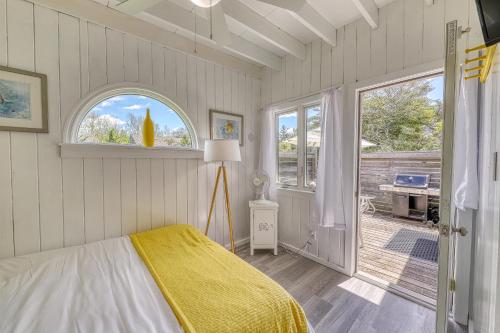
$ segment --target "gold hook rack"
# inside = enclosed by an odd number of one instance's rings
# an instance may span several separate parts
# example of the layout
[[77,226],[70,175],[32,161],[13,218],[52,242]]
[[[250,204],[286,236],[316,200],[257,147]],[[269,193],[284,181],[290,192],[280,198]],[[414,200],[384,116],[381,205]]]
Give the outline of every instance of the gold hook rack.
[[465,80],[479,78],[480,82],[484,84],[486,81],[490,72],[496,50],[496,45],[488,46],[484,45],[480,45],[475,47],[465,50],[466,55],[467,54],[478,51],[485,50],[485,53],[471,59],[466,59],[465,62],[466,65],[476,62],[481,62],[477,66],[470,68],[466,68],[465,71],[466,73],[473,72],[478,72],[470,76],[465,77]]

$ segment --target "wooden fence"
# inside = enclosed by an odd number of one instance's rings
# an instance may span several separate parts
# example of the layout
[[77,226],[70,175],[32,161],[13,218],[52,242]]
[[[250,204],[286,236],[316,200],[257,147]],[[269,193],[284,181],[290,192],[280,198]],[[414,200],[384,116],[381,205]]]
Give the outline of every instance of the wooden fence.
[[[430,175],[430,182],[429,187],[436,188],[440,188],[441,152],[392,152],[390,153],[364,153],[361,155],[360,174],[360,191],[361,195],[374,196],[373,203],[379,212],[392,213],[392,193],[380,191],[379,185],[386,184],[393,184],[396,174],[417,174]],[[435,197],[429,197],[429,204],[435,206],[439,206],[439,198]]]

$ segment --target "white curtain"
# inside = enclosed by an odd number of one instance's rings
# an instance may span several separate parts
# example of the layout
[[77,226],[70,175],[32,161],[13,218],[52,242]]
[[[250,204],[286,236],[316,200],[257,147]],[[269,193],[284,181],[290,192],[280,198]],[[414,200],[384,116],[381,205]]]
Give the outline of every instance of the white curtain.
[[[474,216],[473,211],[479,207],[479,180],[478,167],[479,135],[478,122],[480,113],[479,108],[480,100],[478,79],[466,80],[462,71],[459,89],[459,93],[455,117],[453,167],[453,189],[452,200],[455,207],[453,225],[457,227],[464,227],[471,232],[473,228]],[[456,237],[455,241],[454,276],[458,286],[470,286],[470,266],[463,263],[465,258],[470,258],[472,251],[472,239],[469,234],[467,237]],[[457,288],[454,296],[455,304],[452,310],[455,321],[466,325],[469,317],[469,288]]]
[[478,169],[478,115],[479,111],[478,98],[478,80],[465,80],[462,72],[457,110],[455,115],[454,146],[454,163],[453,178],[455,191],[453,199],[456,207],[464,212],[467,209],[478,209],[479,190]]
[[342,88],[334,88],[323,93],[321,104],[321,142],[319,155],[316,192],[314,196],[316,212],[315,210],[315,217],[318,221],[320,226],[344,230],[346,226],[344,208],[344,200],[342,180],[342,125],[343,93]]
[[267,107],[263,112],[261,128],[260,147],[259,168],[265,171],[270,176],[270,181],[268,199],[272,200],[276,200],[276,147],[275,124],[275,119],[273,111],[271,107]]

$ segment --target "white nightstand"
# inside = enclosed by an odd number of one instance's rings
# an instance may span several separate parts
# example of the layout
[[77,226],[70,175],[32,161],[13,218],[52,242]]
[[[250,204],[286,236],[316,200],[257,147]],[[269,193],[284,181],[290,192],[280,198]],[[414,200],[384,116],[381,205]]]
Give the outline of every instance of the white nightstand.
[[274,255],[278,255],[278,240],[277,236],[278,222],[278,213],[279,205],[275,202],[264,200],[249,201],[250,213],[250,247],[251,255],[254,255],[254,249],[274,249]]

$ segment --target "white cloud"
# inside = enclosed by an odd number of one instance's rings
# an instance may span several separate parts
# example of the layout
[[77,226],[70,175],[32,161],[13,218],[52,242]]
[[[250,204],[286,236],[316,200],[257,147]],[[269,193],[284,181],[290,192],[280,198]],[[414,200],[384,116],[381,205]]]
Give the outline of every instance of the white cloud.
[[120,126],[125,124],[125,121],[122,120],[114,117],[108,114],[104,114],[99,116],[99,119],[107,122],[114,126]]
[[108,101],[115,102],[121,101],[125,99],[123,96],[115,96],[110,98],[109,97]]
[[99,104],[99,106],[106,107],[110,106],[117,102],[124,100],[124,97],[120,96],[115,96],[103,101]]
[[131,110],[138,110],[143,109],[147,107],[147,105],[143,105],[136,104],[132,105],[124,107],[124,109]]
[[107,100],[104,101],[99,104],[100,107],[107,107],[112,105],[113,103]]

